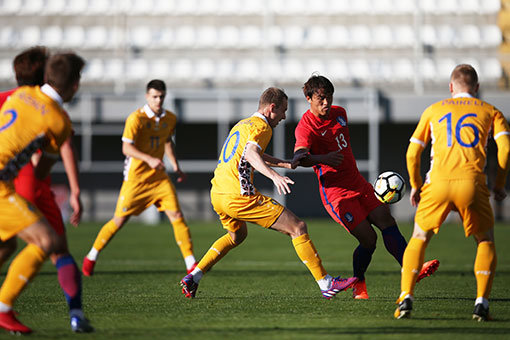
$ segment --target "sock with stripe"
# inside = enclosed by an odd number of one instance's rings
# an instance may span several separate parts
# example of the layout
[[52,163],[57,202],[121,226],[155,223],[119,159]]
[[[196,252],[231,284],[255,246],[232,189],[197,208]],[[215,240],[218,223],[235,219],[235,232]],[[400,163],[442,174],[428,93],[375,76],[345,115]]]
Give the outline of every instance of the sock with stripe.
[[101,252],[120,229],[114,222],[112,219],[103,226],[97,236],[95,241],[93,245],[93,249],[95,250],[94,254],[88,254],[87,257],[91,260],[95,261],[99,252]]
[[301,260],[306,266],[313,276],[316,281],[323,279],[327,275],[326,271],[322,265],[321,259],[313,243],[310,239],[308,234],[304,234],[292,239],[293,245],[298,256]]
[[403,260],[401,282],[401,296],[403,292],[404,293],[414,295],[414,289],[416,282],[416,280],[424,262],[425,253],[426,247],[426,242],[420,239],[412,237],[410,240],[404,253]]
[[[195,264],[193,253],[193,248],[191,236],[189,228],[185,222],[184,218],[182,218],[171,221],[173,228],[176,243],[179,247],[183,257],[185,259],[193,257],[191,265]],[[190,262],[192,260],[187,260]],[[189,270],[190,267],[187,266]]]
[[13,306],[14,302],[29,282],[38,272],[48,255],[40,248],[33,244],[28,244],[14,259],[9,267],[8,271],[0,291],[0,302],[8,306]]
[[203,257],[200,261],[197,266],[203,273],[207,272],[210,268],[225,256],[229,251],[237,246],[228,233],[216,240],[211,247]]
[[488,299],[490,294],[495,273],[496,263],[497,265],[497,259],[494,242],[485,241],[478,244],[476,256],[474,266],[474,271],[476,279],[477,285],[477,298],[483,297],[482,298]]

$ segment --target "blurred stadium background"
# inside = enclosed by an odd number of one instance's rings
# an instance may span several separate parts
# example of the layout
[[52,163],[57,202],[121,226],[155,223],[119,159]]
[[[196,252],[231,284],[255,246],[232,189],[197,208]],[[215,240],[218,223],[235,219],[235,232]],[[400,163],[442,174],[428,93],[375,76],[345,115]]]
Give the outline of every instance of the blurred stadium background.
[[[481,83],[480,97],[494,104],[508,116],[510,112],[509,80],[510,64],[510,0],[143,0],[0,0],[0,91],[15,87],[11,64],[13,57],[23,49],[36,45],[45,45],[53,49],[73,49],[88,60],[78,98],[68,106],[76,131],[75,141],[79,154],[86,220],[105,220],[111,218],[122,179],[123,158],[120,138],[127,115],[144,104],[145,83],[154,78],[163,79],[169,88],[165,105],[179,116],[176,138],[177,152],[183,170],[188,173],[187,183],[177,185],[181,205],[188,220],[216,218],[209,202],[209,184],[219,151],[232,123],[256,111],[258,95],[266,86],[275,85],[284,88],[290,97],[288,120],[276,129],[268,152],[283,158],[291,158],[294,140],[293,131],[307,104],[301,92],[302,83],[315,71],[332,79],[336,87],[335,102],[348,110],[353,148],[365,177],[372,182],[380,171],[395,170],[406,177],[405,156],[408,140],[422,111],[433,102],[448,96],[448,78],[453,67],[460,63],[470,63],[478,70]],[[317,191],[315,176],[309,168],[290,173],[296,184],[290,197],[277,197],[302,217],[326,216]],[[66,181],[62,165],[58,164],[53,175],[55,189],[65,208]],[[411,220],[414,211],[405,199],[393,207],[397,218]],[[255,180],[262,192],[277,195],[268,181],[260,176]],[[156,221],[161,217],[152,209],[140,217],[147,222]],[[509,219],[508,208],[496,206],[498,218]],[[489,144],[489,169],[495,165],[494,146]],[[424,158],[424,170],[429,161]]]

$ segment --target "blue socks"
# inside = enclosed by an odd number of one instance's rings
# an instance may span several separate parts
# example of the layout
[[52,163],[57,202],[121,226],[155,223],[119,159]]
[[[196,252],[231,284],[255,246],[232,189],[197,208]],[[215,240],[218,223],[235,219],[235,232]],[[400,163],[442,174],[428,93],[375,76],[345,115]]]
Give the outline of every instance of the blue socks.
[[397,225],[394,225],[383,230],[382,234],[385,246],[388,252],[399,262],[400,266],[402,266],[402,263],[404,252],[407,246],[407,243],[405,239],[398,229]]
[[361,281],[365,279],[364,275],[371,261],[373,252],[375,251],[375,248],[369,249],[362,247],[360,244],[355,250],[353,254],[353,275]]

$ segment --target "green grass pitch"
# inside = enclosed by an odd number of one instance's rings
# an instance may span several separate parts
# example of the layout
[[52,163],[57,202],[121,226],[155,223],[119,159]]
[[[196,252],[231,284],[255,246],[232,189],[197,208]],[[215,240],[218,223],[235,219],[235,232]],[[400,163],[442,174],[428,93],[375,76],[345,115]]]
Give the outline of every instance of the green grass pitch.
[[[248,238],[241,246],[231,252],[204,276],[195,299],[185,299],[177,283],[185,274],[184,265],[168,223],[155,226],[147,226],[133,222],[127,224],[100,256],[94,277],[83,277],[84,310],[96,329],[94,334],[75,335],[70,332],[65,301],[57,282],[56,271],[49,262],[44,265],[41,272],[23,293],[16,305],[20,320],[36,331],[31,338],[50,339],[201,339],[418,339],[442,338],[455,339],[510,339],[510,225],[496,225],[496,243],[498,254],[498,267],[491,298],[491,311],[496,321],[481,324],[470,319],[476,293],[473,266],[476,245],[472,239],[465,239],[460,224],[446,224],[428,247],[426,259],[438,258],[442,264],[435,275],[420,282],[416,290],[413,319],[395,320],[393,315],[400,282],[400,266],[386,251],[379,232],[378,246],[367,274],[367,282],[370,301],[353,301],[351,291],[341,293],[330,301],[323,299],[318,287],[304,265],[298,259],[287,236],[250,224]],[[329,273],[333,275],[351,276],[352,272],[352,252],[356,244],[355,239],[332,221],[326,220],[307,220],[310,234]],[[68,227],[68,234],[71,250],[80,266],[101,225],[96,223],[84,223],[78,228]],[[191,222],[196,257],[201,257],[216,238],[224,233],[219,222]],[[400,227],[407,240],[411,232],[411,225],[402,223]],[[0,331],[0,338],[9,338],[8,332]],[[5,276],[5,265],[1,277]]]

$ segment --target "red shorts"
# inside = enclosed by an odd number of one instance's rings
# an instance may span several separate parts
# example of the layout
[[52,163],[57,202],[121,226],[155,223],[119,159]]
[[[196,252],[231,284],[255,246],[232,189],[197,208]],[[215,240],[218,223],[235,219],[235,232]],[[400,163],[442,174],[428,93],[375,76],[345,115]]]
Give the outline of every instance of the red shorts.
[[56,202],[54,194],[51,190],[50,181],[46,180],[42,181],[35,178],[33,165],[29,163],[20,170],[18,177],[14,181],[15,189],[17,193],[36,206],[42,213],[58,235],[63,235],[65,231],[65,227],[63,221],[60,209]]
[[378,200],[374,193],[373,186],[364,180],[360,187],[356,191],[356,195],[348,194],[350,195],[335,194],[335,188],[328,188],[327,193],[321,185],[321,196],[324,206],[332,218],[350,232],[361,222],[367,218],[368,214],[383,203]]

